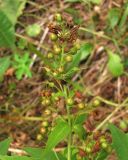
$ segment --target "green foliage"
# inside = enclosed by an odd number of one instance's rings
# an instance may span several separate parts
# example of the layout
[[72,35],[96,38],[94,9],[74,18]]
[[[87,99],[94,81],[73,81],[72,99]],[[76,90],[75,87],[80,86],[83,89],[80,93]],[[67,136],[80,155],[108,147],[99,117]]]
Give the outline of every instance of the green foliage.
[[85,114],[80,114],[79,116],[78,114],[74,121],[75,126],[77,124],[83,124],[85,121],[87,117],[87,115]]
[[116,8],[113,8],[109,10],[108,15],[108,19],[109,25],[112,29],[113,28],[118,24],[120,17],[120,13],[121,15],[120,9]]
[[12,141],[12,139],[10,138],[5,139],[4,141],[0,142],[0,155],[6,155],[8,151],[8,149],[10,145],[10,144]]
[[84,43],[86,44],[82,45],[79,51],[79,55],[81,52],[81,60],[84,60],[92,53],[93,49],[93,45],[90,43]]
[[23,75],[27,75],[29,77],[33,76],[32,75],[32,74],[29,67],[30,67],[31,59],[29,57],[29,53],[27,52],[25,52],[24,55],[20,55],[16,53],[15,55],[14,53],[14,59],[13,64],[12,64],[16,71],[15,74],[16,74],[16,78],[19,80],[22,79]]
[[5,56],[7,57],[0,58],[0,81],[4,80],[3,79],[4,74],[9,67],[10,65],[10,57],[9,56]]
[[22,12],[23,8],[24,10],[25,2],[26,4],[27,0],[18,0],[20,1],[14,0],[5,0],[1,2],[0,9],[0,47],[7,47],[13,49],[15,48],[15,25],[18,17]]
[[15,35],[14,35],[15,33],[14,28],[10,21],[4,12],[0,11],[0,47],[6,47],[14,49]]
[[35,160],[31,158],[26,156],[1,156],[0,154],[0,160]]
[[113,143],[113,147],[115,150],[117,154],[119,159],[122,160],[127,160],[128,158],[127,159],[128,155],[128,138],[127,134],[124,133],[115,126],[112,124],[110,124],[109,127],[110,131],[111,131]]
[[8,18],[10,22],[11,22],[13,26],[16,24],[17,18],[21,15],[27,1],[28,0],[3,0],[1,4],[0,9]]
[[107,158],[108,154],[105,150],[103,150],[99,152],[95,159],[96,160],[105,160]]
[[86,133],[84,127],[83,129],[83,124],[78,124],[73,126],[73,130],[79,137],[79,138],[84,140],[86,137]]
[[[23,149],[35,160],[36,159],[37,160],[41,160],[41,157],[43,151],[45,151],[40,148],[35,148],[27,147]],[[59,156],[61,155],[59,155],[53,151],[50,151],[49,154],[44,157],[44,160],[58,160],[57,157]]]
[[118,54],[114,54],[113,52],[109,50],[108,53],[109,57],[108,64],[108,68],[111,73],[114,77],[117,77],[123,74],[124,70],[124,67],[122,61],[121,63],[121,59],[119,55]]
[[49,153],[58,143],[66,138],[70,132],[70,128],[67,122],[63,121],[59,121],[57,125],[55,127],[51,133],[48,138],[48,140],[46,144],[46,147],[41,157],[42,159],[46,157],[45,156],[49,154]]

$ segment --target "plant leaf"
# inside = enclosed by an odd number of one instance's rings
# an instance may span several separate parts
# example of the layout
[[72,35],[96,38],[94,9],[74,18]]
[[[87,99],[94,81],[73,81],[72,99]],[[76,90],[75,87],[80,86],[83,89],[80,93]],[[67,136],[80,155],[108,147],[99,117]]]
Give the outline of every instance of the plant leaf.
[[112,135],[113,145],[114,148],[117,154],[119,159],[122,160],[127,160],[128,158],[128,136],[120,130],[115,126],[112,124],[110,124],[109,127],[110,130]]
[[16,24],[17,18],[21,15],[27,1],[28,0],[3,0],[0,7],[0,10],[2,10],[8,18],[9,20],[13,25],[14,26]]
[[107,158],[108,154],[109,153],[104,150],[101,150],[99,154],[98,152],[97,158],[96,156],[95,160],[105,160]]
[[116,8],[113,8],[109,10],[108,15],[109,26],[112,28],[113,28],[118,24],[120,17],[120,9]]
[[4,156],[0,155],[0,160],[35,160],[31,158],[26,156]]
[[77,134],[79,134],[77,135],[81,138],[79,139],[82,139],[84,140],[86,138],[86,134],[85,129],[84,129],[82,124],[78,124],[73,126],[73,131]]
[[13,49],[15,45],[14,46],[15,38],[15,33],[14,28],[12,24],[8,18],[5,14],[4,12],[0,11],[0,47],[6,47],[11,48]]
[[4,74],[10,65],[10,57],[8,56],[6,57],[0,58],[0,81],[4,80],[3,79]]
[[79,51],[80,54],[81,52],[81,61],[86,59],[91,53],[93,49],[93,45],[91,43],[87,43],[83,45],[82,45]]
[[122,62],[121,64],[121,59],[119,55],[117,54],[112,53],[114,52],[108,51],[109,59],[108,64],[108,68],[110,72],[111,72],[114,77],[117,77],[123,74],[124,70],[124,67]]
[[60,121],[56,126],[49,136],[48,139],[45,150],[44,151],[41,157],[43,160],[47,154],[48,155],[51,150],[61,141],[65,139],[68,135],[70,131],[70,128],[67,122],[63,121],[65,122]]
[[88,0],[91,2],[95,4],[99,4],[103,1],[101,0]]
[[[42,148],[37,148],[25,147],[24,149],[32,158],[37,160],[41,160],[41,157],[40,156],[44,150],[40,149]],[[54,151],[50,151],[49,154],[44,157],[44,160],[58,160],[56,156],[59,156],[56,154],[55,156],[55,152]]]
[[86,118],[87,118],[87,115],[85,114],[80,114],[79,116],[78,114],[74,122],[74,125],[79,124],[83,124],[84,123]]
[[9,138],[5,139],[5,140],[0,142],[0,155],[6,155],[8,151],[9,146],[12,141],[12,139],[10,138]]

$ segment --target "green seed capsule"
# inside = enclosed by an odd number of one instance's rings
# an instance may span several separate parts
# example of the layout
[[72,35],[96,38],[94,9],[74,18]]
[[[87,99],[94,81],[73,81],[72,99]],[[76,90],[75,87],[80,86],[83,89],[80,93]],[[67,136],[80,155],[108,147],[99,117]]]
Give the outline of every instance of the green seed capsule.
[[57,13],[55,15],[55,19],[57,22],[61,22],[62,21],[62,17],[61,14]]
[[63,73],[64,72],[64,68],[63,67],[59,67],[58,70],[59,73]]
[[65,58],[65,59],[67,62],[71,62],[73,59],[73,58],[71,55],[67,55]]
[[43,138],[41,134],[37,134],[36,140],[37,139],[39,141],[43,139],[41,138]]
[[94,100],[93,101],[93,106],[96,107],[100,106],[101,103],[100,100],[96,99]]
[[66,101],[67,105],[71,106],[72,104],[73,106],[74,102],[72,98],[68,98]]
[[103,142],[101,145],[102,148],[105,149],[109,146],[108,145],[106,142]]
[[49,105],[50,104],[50,100],[48,99],[46,99],[45,102],[46,105]]
[[41,125],[44,127],[48,127],[49,123],[46,121],[44,121],[44,123],[43,121]]
[[56,34],[52,33],[50,34],[50,38],[52,41],[56,41],[57,39],[58,38]]
[[84,103],[79,103],[78,106],[79,109],[83,109],[85,107]]
[[87,153],[91,153],[92,151],[91,147],[86,147],[85,150]]
[[57,53],[57,55],[61,53],[61,48],[56,46],[55,48],[54,46],[54,51],[56,55]]
[[47,109],[44,111],[45,115],[51,115],[51,110]]
[[48,60],[49,59],[51,59],[55,56],[52,55],[54,54],[49,52],[47,55]]

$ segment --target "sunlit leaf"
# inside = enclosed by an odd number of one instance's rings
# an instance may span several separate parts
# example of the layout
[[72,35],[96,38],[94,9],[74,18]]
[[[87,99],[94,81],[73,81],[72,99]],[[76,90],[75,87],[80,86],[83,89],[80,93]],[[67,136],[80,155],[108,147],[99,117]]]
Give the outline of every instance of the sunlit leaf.
[[119,55],[118,54],[114,54],[113,52],[109,50],[108,53],[109,57],[108,64],[108,68],[111,73],[114,77],[117,77],[123,74],[124,70],[124,67],[122,61],[121,63],[121,59]]
[[109,125],[110,132],[111,130],[112,138],[113,146],[117,154],[119,159],[122,160],[127,160],[128,158],[128,136],[120,130],[115,126],[112,124]]

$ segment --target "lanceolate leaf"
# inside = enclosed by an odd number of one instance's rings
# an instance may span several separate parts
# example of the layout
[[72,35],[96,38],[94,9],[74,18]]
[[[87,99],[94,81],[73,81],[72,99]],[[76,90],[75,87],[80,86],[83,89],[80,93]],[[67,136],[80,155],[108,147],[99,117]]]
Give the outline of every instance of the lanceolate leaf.
[[5,14],[4,12],[0,11],[0,47],[5,47],[14,48],[15,37],[15,33],[14,28],[12,25],[12,24],[8,18]]
[[82,45],[80,49],[79,53],[81,53],[81,60],[85,60],[91,53],[93,49],[93,45],[91,43],[87,43],[83,45]]
[[108,68],[111,73],[114,77],[117,77],[123,74],[124,68],[123,63],[121,63],[121,59],[119,55],[117,54],[112,53],[114,52],[108,51],[109,59],[108,64]]
[[4,74],[10,65],[10,57],[2,57],[4,58],[0,58],[0,81],[4,80],[3,79]]
[[113,146],[117,154],[119,159],[122,160],[127,160],[128,158],[128,136],[120,130],[115,126],[112,124],[110,124],[109,127],[110,130],[112,135]]
[[28,0],[3,0],[1,3],[0,10],[2,10],[8,18],[10,22],[14,25],[15,25],[18,17],[19,16],[21,15],[27,1]]
[[110,27],[113,28],[118,24],[120,17],[120,10],[117,8],[111,8],[113,9],[109,10],[108,15],[108,19]]
[[70,131],[70,128],[67,122],[63,121],[65,122],[60,121],[51,133],[48,138],[48,139],[45,150],[44,151],[41,157],[43,160],[47,154],[48,155],[51,150],[61,141],[65,139],[68,135]]
[[4,141],[0,142],[0,155],[6,155],[8,151],[9,146],[12,141],[12,139],[10,138],[5,139]]

